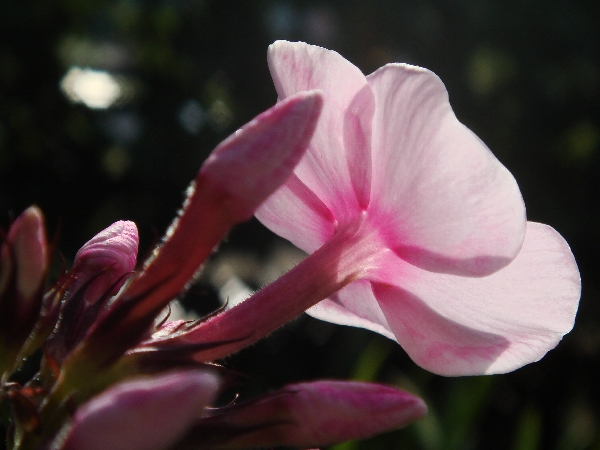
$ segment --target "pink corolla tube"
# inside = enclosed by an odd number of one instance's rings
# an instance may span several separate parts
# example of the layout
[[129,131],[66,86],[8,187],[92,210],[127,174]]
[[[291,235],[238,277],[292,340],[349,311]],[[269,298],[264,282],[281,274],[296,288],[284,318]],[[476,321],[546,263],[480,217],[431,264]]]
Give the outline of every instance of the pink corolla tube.
[[246,347],[306,311],[315,317],[335,323],[367,328],[397,341],[417,364],[432,372],[450,376],[509,372],[541,358],[572,329],[580,295],[580,276],[567,242],[549,226],[527,222],[523,200],[514,178],[477,136],[457,120],[450,106],[447,91],[439,78],[428,70],[403,64],[388,64],[367,77],[336,52],[305,44],[280,41],[269,47],[268,60],[280,101],[300,92],[319,89],[323,97],[323,108],[308,149],[286,182],[259,207],[255,215],[264,225],[310,254],[298,266],[241,303],[180,335],[151,345],[165,346],[199,342],[224,342],[195,356],[200,362],[218,359]]

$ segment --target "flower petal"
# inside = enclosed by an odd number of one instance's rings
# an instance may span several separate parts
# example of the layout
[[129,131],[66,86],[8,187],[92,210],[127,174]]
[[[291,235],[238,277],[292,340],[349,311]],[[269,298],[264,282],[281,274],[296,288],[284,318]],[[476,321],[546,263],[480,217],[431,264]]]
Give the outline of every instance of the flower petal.
[[457,120],[449,104],[447,91],[439,78],[426,69],[400,64],[388,64],[367,77],[375,96],[377,105],[373,125],[373,183],[370,209],[377,214],[390,245],[406,260],[429,271],[481,276],[489,274],[509,263],[519,251],[525,231],[525,213],[524,204],[516,182],[510,173],[494,156],[480,139]]
[[205,409],[215,397],[219,384],[217,377],[210,372],[187,371],[122,382],[110,388],[87,402],[77,410],[70,424],[58,437],[51,448],[55,450],[106,450],[161,450],[171,447],[203,413]]
[[308,152],[294,171],[298,177],[326,206],[340,223],[363,208],[368,202],[370,187],[371,165],[370,158],[371,124],[374,108],[374,99],[366,79],[359,69],[335,52],[307,44],[279,41],[269,47],[268,59],[271,72],[279,97],[284,98],[302,90],[319,89],[323,92],[324,107]]
[[296,175],[292,174],[283,186],[276,191],[269,199],[262,204],[256,212],[257,219],[267,226],[273,232],[287,239],[299,248],[307,252],[312,253],[324,244],[333,235],[335,220],[327,207],[321,201]]
[[397,287],[381,283],[373,283],[373,290],[390,327],[398,341],[416,363],[428,370],[443,375],[470,375],[508,372],[540,359],[560,341],[572,328],[580,296],[580,278],[574,258],[566,242],[555,230],[546,225],[529,222],[523,247],[516,258],[505,268],[487,277],[477,278],[431,273],[407,264],[401,268],[403,276]]
[[364,280],[359,280],[351,283],[332,296],[318,303],[306,311],[310,316],[333,323],[367,329],[383,335],[391,339],[395,339],[392,331],[388,324],[368,281]]

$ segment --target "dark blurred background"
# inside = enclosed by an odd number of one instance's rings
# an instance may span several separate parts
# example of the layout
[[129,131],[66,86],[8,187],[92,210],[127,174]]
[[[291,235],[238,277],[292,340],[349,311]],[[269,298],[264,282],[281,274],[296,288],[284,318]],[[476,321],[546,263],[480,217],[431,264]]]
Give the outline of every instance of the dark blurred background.
[[[482,138],[519,181],[531,220],[552,224],[571,244],[582,273],[583,295],[575,329],[541,361],[504,376],[445,378],[423,372],[393,343],[368,331],[334,326],[304,316],[253,347],[227,360],[226,365],[249,377],[240,390],[244,398],[295,381],[322,378],[375,380],[399,386],[421,395],[431,408],[427,418],[409,428],[364,442],[343,444],[338,449],[600,449],[600,303],[599,295],[600,215],[598,207],[600,184],[600,2],[557,0],[302,1],[180,0],[4,0],[0,2],[0,210],[2,226],[34,202],[45,211],[50,235],[58,238],[58,249],[68,262],[83,243],[114,220],[135,220],[140,230],[142,255],[150,250],[180,206],[186,186],[212,148],[234,130],[276,101],[267,66],[265,49],[276,39],[302,40],[336,50],[367,73],[388,62],[406,62],[430,68],[444,80],[456,115]],[[186,307],[204,313],[218,305],[218,288],[232,278],[254,288],[297,257],[292,250],[255,221],[237,227],[209,265],[203,281],[183,300]]]

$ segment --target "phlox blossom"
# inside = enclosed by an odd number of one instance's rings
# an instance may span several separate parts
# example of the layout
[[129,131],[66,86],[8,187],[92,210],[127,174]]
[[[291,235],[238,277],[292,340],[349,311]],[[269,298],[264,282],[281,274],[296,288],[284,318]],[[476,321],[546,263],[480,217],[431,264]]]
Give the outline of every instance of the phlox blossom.
[[309,310],[309,314],[327,321],[370,329],[398,341],[416,363],[433,372],[446,375],[462,375],[507,372],[539,359],[572,329],[580,295],[580,278],[574,258],[565,240],[549,226],[526,221],[524,204],[515,179],[475,134],[457,120],[450,106],[447,92],[441,80],[429,70],[404,64],[389,64],[367,76],[337,53],[312,45],[279,41],[269,47],[269,65],[280,101],[300,91],[320,89],[324,100],[323,110],[308,150],[286,183],[260,207],[256,215],[267,227],[309,253],[315,267],[321,264],[316,259],[333,258],[328,268],[329,278],[320,289],[328,297]]

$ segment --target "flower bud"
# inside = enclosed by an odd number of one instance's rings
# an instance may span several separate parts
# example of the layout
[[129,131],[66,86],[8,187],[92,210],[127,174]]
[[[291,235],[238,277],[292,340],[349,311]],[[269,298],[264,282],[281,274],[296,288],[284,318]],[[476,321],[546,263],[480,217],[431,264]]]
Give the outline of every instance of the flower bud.
[[48,267],[48,248],[43,215],[38,207],[32,206],[23,212],[11,226],[0,249],[0,373],[10,369],[19,350],[28,336],[37,319],[40,308],[44,283]]
[[247,403],[223,408],[215,415],[202,420],[185,439],[183,448],[217,449],[239,449],[261,447],[286,446],[302,448],[327,446],[349,440],[364,439],[388,431],[401,428],[422,417],[428,411],[422,400],[406,392],[382,385],[358,382],[318,381],[292,385]]
[[81,449],[94,450],[159,450],[171,448],[194,421],[203,415],[206,407],[210,405],[219,388],[218,378],[210,372],[200,371],[182,371],[158,376],[129,380],[113,386],[87,402],[77,410],[70,423],[59,434],[51,447],[52,450],[77,450]]
[[80,249],[76,255],[74,263],[69,275],[68,288],[61,307],[59,324],[46,345],[47,352],[58,362],[62,361],[83,337],[111,297],[120,289],[135,268],[138,248],[138,232],[135,223],[126,221],[119,221],[97,234]]

